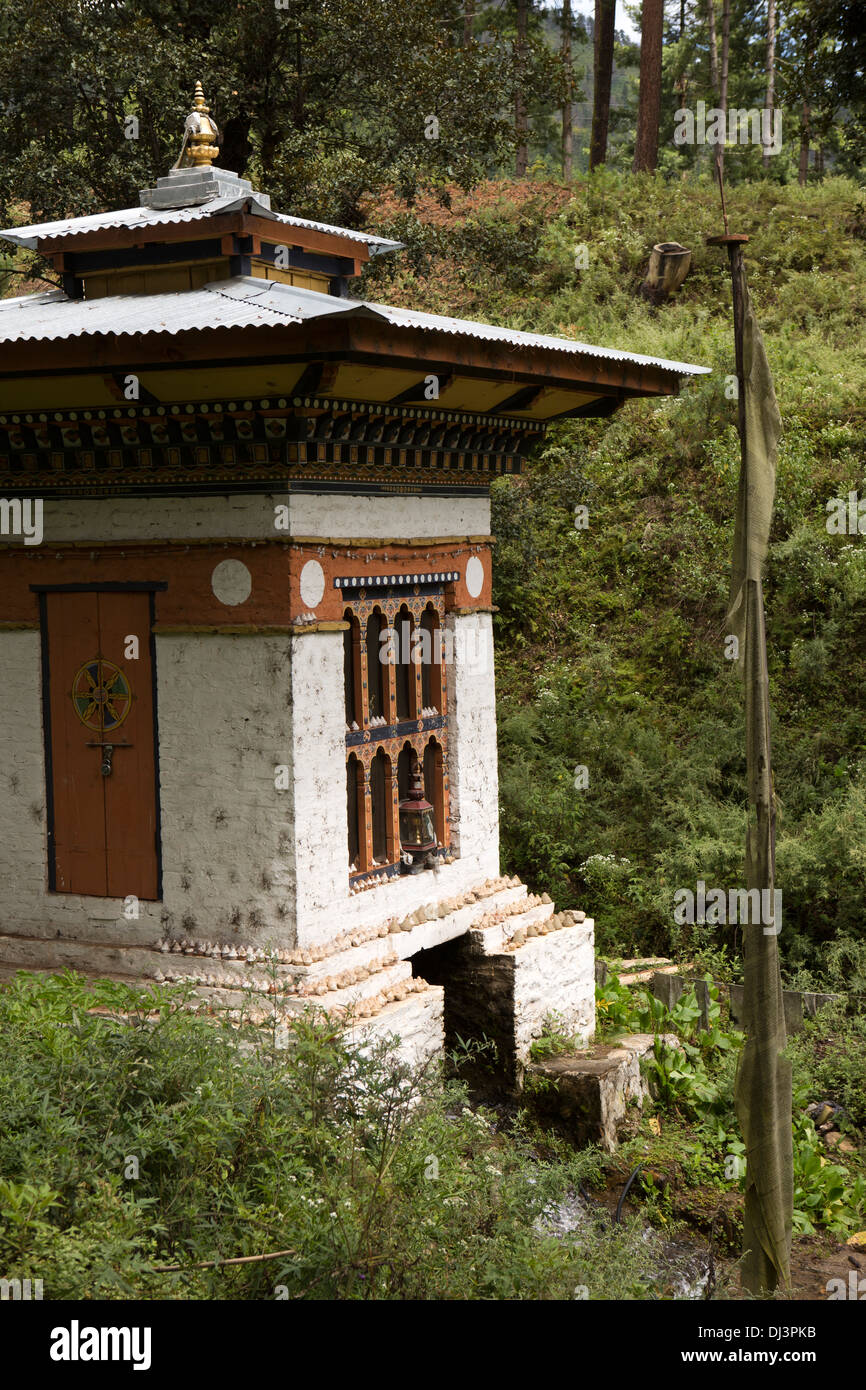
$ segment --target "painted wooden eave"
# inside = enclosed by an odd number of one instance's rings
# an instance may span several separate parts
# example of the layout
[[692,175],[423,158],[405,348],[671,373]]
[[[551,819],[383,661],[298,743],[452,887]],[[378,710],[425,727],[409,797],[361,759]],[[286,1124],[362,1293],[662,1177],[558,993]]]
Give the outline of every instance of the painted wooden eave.
[[[52,377],[136,374],[156,401],[189,401],[238,390],[291,392],[388,404],[425,403],[425,385],[435,376],[440,408],[498,413],[541,422],[567,415],[607,414],[628,397],[676,395],[682,378],[707,373],[707,368],[504,327],[417,312],[371,302],[349,300],[248,277],[234,277],[186,293],[112,296],[75,301],[59,291],[0,302],[0,400],[4,409],[13,409],[14,382],[41,380],[40,397],[49,403]],[[261,369],[262,385],[233,386],[254,369]],[[265,387],[270,366],[280,385]]]

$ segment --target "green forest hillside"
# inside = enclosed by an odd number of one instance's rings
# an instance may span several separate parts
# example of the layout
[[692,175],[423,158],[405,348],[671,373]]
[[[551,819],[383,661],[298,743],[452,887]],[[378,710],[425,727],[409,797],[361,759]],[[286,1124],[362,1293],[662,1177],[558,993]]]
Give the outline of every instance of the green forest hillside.
[[[746,818],[743,707],[740,678],[725,656],[724,627],[739,456],[734,400],[726,398],[726,377],[734,371],[729,277],[724,252],[704,246],[706,236],[721,231],[718,191],[707,178],[677,181],[599,172],[568,190],[556,184],[487,184],[450,207],[378,205],[371,224],[409,243],[409,253],[378,266],[363,290],[369,296],[711,366],[678,400],[631,403],[611,419],[559,423],[524,478],[494,487],[495,573],[503,862],[564,906],[579,905],[596,917],[599,950],[612,956],[657,950],[719,964],[718,950],[737,946],[733,929],[675,924],[672,898],[677,887],[741,885]],[[783,894],[782,950],[788,979],[839,982],[866,993],[866,955],[861,928],[866,873],[866,538],[827,534],[827,501],[864,489],[866,200],[855,184],[836,178],[803,188],[759,182],[740,185],[729,195],[730,229],[750,234],[746,268],[783,415],[775,516],[766,585],[778,829],[778,884]],[[678,240],[694,252],[691,271],[676,299],[654,309],[637,294],[651,245],[658,240]],[[575,506],[589,507],[588,529],[575,527]]]

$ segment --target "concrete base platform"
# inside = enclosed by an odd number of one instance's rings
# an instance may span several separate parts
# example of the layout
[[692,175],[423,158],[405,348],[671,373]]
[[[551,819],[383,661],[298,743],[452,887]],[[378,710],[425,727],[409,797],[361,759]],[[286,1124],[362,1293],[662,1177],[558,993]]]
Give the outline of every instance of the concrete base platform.
[[124,938],[122,932],[98,941],[83,934],[61,938],[0,931],[0,970],[77,971],[89,977],[108,977],[133,984],[190,985],[203,1007],[271,1026],[275,1017],[283,1026],[291,1014],[314,1008],[343,1023],[351,1037],[399,1036],[399,1055],[416,1064],[464,1039],[494,1044],[482,1060],[495,1090],[518,1093],[534,1039],[541,1035],[549,1015],[556,1015],[558,1027],[588,1043],[594,1028],[594,923],[579,911],[556,912],[548,896],[531,895],[518,879],[499,876],[414,909],[401,918],[393,915],[359,929],[344,928],[336,919],[331,940],[308,950],[277,941],[261,944],[167,936],[150,943]]

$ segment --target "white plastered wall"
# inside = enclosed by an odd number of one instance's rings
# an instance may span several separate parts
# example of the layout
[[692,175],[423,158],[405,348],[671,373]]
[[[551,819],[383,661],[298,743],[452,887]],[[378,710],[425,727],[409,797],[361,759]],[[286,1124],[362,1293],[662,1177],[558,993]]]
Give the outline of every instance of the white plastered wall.
[[174,932],[201,939],[290,940],[293,910],[291,791],[278,789],[279,769],[291,767],[291,639],[287,636],[167,634],[156,638],[164,900],[167,922]]
[[433,538],[437,536],[489,535],[490,503],[488,497],[446,497],[436,498],[402,495],[381,497],[360,495],[308,494],[292,494],[289,514],[291,534],[295,536],[344,538],[385,539]]
[[447,616],[446,628],[452,636],[455,659],[450,672],[448,729],[449,745],[452,750],[451,792],[452,796],[451,824],[453,842],[461,858],[475,858],[491,876],[498,874],[499,854],[498,776],[493,633],[491,615],[486,612]]
[[160,780],[163,901],[140,902],[138,919],[125,916],[123,900],[47,891],[47,832],[39,633],[0,632],[0,670],[17,673],[15,680],[0,680],[0,719],[4,748],[0,813],[0,933],[138,945],[156,942],[166,928],[198,938],[291,939],[292,905],[290,794],[276,789],[275,769],[290,762],[291,723],[289,638],[177,634],[156,638],[157,700],[160,738]]
[[[297,537],[391,539],[462,535],[488,535],[491,509],[488,498],[445,497],[433,499],[410,495],[382,496],[290,493],[205,496],[85,499],[76,501],[45,500],[43,522],[45,544],[55,542],[225,538],[254,539]],[[288,506],[288,526],[275,527],[275,521],[286,519],[276,508]]]
[[[459,660],[449,672],[449,739],[452,829],[459,856],[455,863],[351,896],[347,872],[342,633],[315,632],[300,637],[173,633],[156,636],[163,902],[140,902],[137,920],[124,916],[122,900],[48,893],[40,635],[31,631],[0,632],[0,742],[0,933],[142,945],[154,943],[165,931],[207,939],[309,944],[455,894],[499,872],[494,678],[490,616],[482,614],[450,618]],[[86,499],[45,503],[45,542],[273,536],[274,507],[289,502],[291,535],[389,538],[488,533],[488,499],[251,494],[226,497]],[[486,651],[488,658],[463,666],[459,659],[463,632],[471,655]],[[289,791],[275,788],[275,768],[288,767]]]
[[[449,669],[449,702],[448,733],[452,840],[460,856],[453,863],[417,875],[397,877],[353,897],[348,886],[343,689],[342,683],[343,633],[312,633],[294,641],[292,687],[296,713],[292,743],[295,762],[295,837],[298,884],[298,945],[319,944],[347,930],[377,923],[390,916],[403,916],[418,907],[453,895],[499,873],[498,793],[492,624],[489,613],[449,617],[457,660]],[[316,707],[319,699],[328,705],[324,718]]]

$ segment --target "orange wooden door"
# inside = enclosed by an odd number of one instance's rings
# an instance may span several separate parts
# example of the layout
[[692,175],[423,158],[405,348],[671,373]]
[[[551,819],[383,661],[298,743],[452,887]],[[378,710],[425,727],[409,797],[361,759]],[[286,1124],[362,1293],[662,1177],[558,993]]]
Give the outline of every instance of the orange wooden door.
[[47,592],[44,596],[47,662],[49,773],[51,794],[50,839],[50,886],[54,891],[122,898],[132,895],[153,900],[159,896],[159,869],[156,762],[151,645],[151,596],[149,592],[103,591]]

